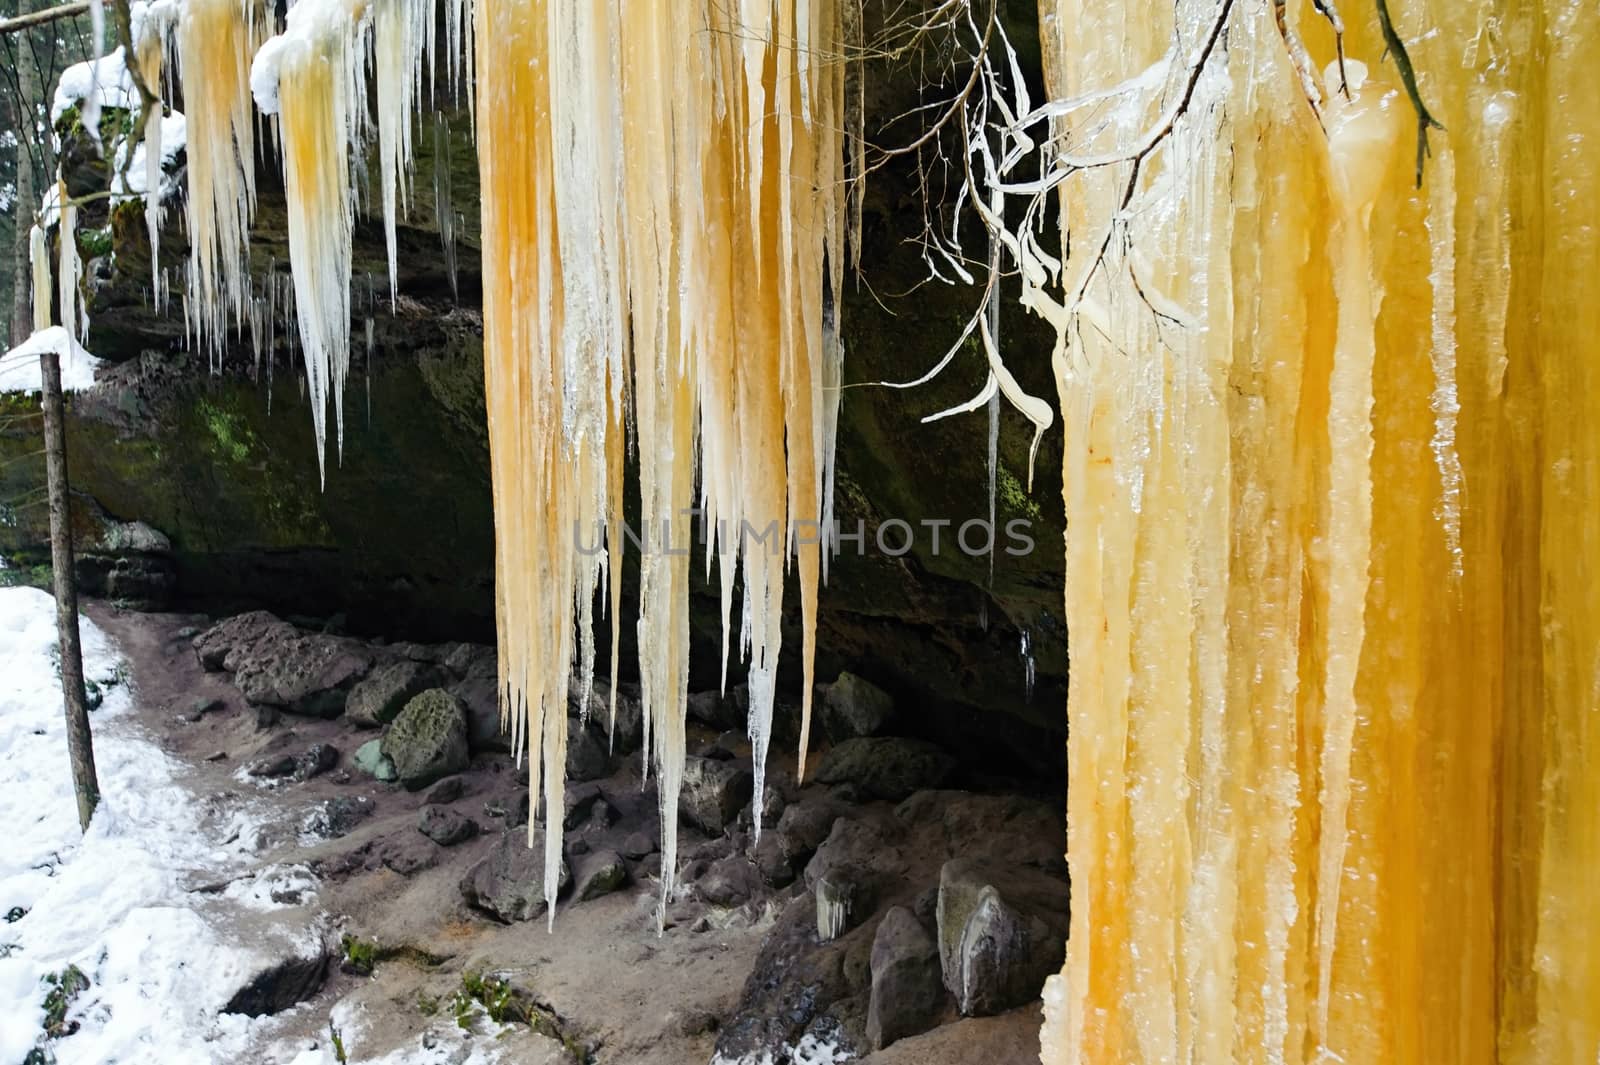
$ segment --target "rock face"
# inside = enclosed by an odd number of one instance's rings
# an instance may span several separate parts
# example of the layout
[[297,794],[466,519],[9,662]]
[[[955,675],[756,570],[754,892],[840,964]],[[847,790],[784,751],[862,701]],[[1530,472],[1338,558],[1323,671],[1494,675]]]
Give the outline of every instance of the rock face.
[[410,790],[420,790],[444,777],[462,770],[469,764],[466,715],[458,699],[441,689],[431,689],[412,698],[396,718],[382,738],[380,752],[392,760],[399,781]]
[[825,690],[822,700],[822,721],[827,737],[836,742],[852,738],[876,735],[888,725],[894,714],[894,703],[892,697],[872,683],[850,672],[844,672]]
[[[466,903],[506,923],[531,920],[546,911],[543,831],[537,829],[531,846],[526,834],[519,830],[508,830],[502,834],[491,852],[467,873],[459,886]],[[572,880],[570,870],[564,858],[559,867],[559,890],[564,890]]]
[[734,763],[699,757],[686,757],[678,806],[683,816],[709,834],[720,835],[735,819],[740,809],[750,800],[753,789],[753,775]]
[[80,594],[99,596],[116,600],[133,609],[160,610],[171,601],[176,591],[177,571],[171,556],[172,544],[163,533],[142,521],[118,522],[107,518],[97,538],[82,543],[74,561]]
[[955,768],[955,759],[935,745],[924,741],[902,737],[870,737],[847,740],[828,750],[817,770],[816,778],[819,782],[834,784],[850,783],[861,789],[864,794],[893,801],[904,799],[916,791],[940,787],[949,779]]
[[351,689],[345,704],[345,716],[354,724],[364,727],[377,727],[392,722],[411,698],[439,684],[439,673],[428,664],[408,659],[377,666],[367,677]]
[[1068,923],[1065,883],[1035,869],[960,858],[948,862],[941,868],[937,912],[939,957],[945,987],[955,996],[962,1015],[993,1015],[1035,999],[1046,976],[1061,969]]
[[899,1039],[926,1031],[937,1023],[944,997],[938,946],[908,908],[896,906],[887,910],[875,933],[870,955],[871,985],[866,1037],[873,1050],[883,1049]]

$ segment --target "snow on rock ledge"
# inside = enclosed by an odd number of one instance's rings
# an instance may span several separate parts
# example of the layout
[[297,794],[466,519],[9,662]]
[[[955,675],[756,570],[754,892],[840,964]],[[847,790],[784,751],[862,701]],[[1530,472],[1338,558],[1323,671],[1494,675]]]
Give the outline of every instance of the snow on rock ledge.
[[84,391],[94,386],[96,372],[103,362],[89,353],[61,326],[52,326],[35,332],[26,340],[0,357],[0,392],[41,392],[43,386],[39,355],[53,350],[60,359],[63,391]]

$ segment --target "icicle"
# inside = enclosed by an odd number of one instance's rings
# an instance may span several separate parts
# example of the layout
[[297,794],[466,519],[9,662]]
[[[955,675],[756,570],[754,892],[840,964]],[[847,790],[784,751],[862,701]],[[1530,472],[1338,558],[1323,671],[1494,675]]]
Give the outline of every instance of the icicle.
[[[1066,966],[1044,989],[1046,1065],[1132,1060],[1265,1065],[1391,1061],[1505,1065],[1591,1061],[1600,1042],[1592,881],[1600,856],[1594,699],[1600,613],[1582,575],[1598,532],[1600,260],[1592,186],[1600,172],[1600,111],[1572,105],[1594,82],[1600,31],[1580,4],[1387,4],[1407,21],[1383,40],[1366,17],[1345,24],[1347,95],[1334,68],[1326,92],[1307,92],[1288,39],[1319,41],[1275,23],[1271,5],[1059,0],[1042,20],[1054,150],[1093,165],[1056,167],[1066,260],[1024,295],[1060,331],[1055,363],[1063,411],[1069,680],[1068,857],[1073,887]],[[1371,78],[1407,77],[1441,120],[1419,189],[1412,164],[1416,115],[1406,90]]]
[[1431,446],[1440,482],[1440,497],[1436,511],[1452,560],[1452,577],[1462,577],[1461,515],[1463,483],[1461,463],[1456,448],[1456,425],[1460,410],[1456,374],[1457,351],[1456,336],[1455,229],[1455,166],[1453,149],[1447,143],[1438,150],[1427,173],[1431,208],[1427,220],[1430,245],[1430,283],[1433,295],[1431,352],[1434,378],[1431,406],[1435,420]]
[[[820,54],[833,55],[839,25],[829,6],[783,4],[779,14],[710,8],[692,17],[669,4],[642,4],[624,20],[610,7],[519,6],[487,0],[475,8],[487,387],[497,509],[497,584],[504,715],[514,734],[536,744],[530,762],[545,790],[547,860],[559,854],[566,692],[574,659],[586,689],[593,658],[591,601],[606,571],[615,633],[620,584],[620,475],[627,417],[638,440],[642,522],[655,549],[641,558],[639,648],[647,769],[655,773],[663,822],[662,906],[671,896],[676,868],[676,798],[682,777],[688,655],[687,600],[696,477],[729,616],[736,572],[743,572],[751,685],[750,732],[760,775],[770,734],[786,559],[798,561],[805,630],[803,714],[808,718],[822,519],[828,515],[842,350],[830,309],[844,256],[843,155],[835,131],[841,120],[842,72],[780,43],[803,35]],[[606,528],[607,552],[578,553],[573,532]],[[445,201],[445,175],[436,171],[436,200]],[[758,164],[767,138],[780,145]]]
[[435,215],[439,230],[447,273],[453,300],[459,301],[455,220],[451,172],[449,123],[442,113],[436,113],[433,125],[433,179],[435,198]]
[[371,428],[371,400],[372,360],[375,344],[375,324],[376,298],[372,278],[369,272],[366,287],[367,313],[364,319],[364,331],[365,365],[364,380],[366,419],[367,428]]
[[1019,656],[1023,663],[1023,674],[1024,700],[1031,703],[1036,679],[1036,664],[1033,652],[1031,631],[1027,628],[1022,628],[1020,636]]
[[42,225],[36,224],[30,228],[29,239],[30,258],[32,271],[32,293],[33,331],[38,332],[51,327],[50,307],[52,291],[52,282],[47,235]]
[[81,267],[76,244],[76,224],[77,206],[70,198],[64,180],[58,183],[60,207],[58,238],[59,265],[57,275],[59,294],[58,314],[60,323],[74,341],[81,343],[87,333],[87,314],[79,299],[79,287],[81,276]]
[[815,883],[816,918],[818,939],[825,943],[835,939],[847,928],[851,907],[851,895],[849,891],[835,887],[830,881],[820,877]]
[[208,345],[214,363],[218,357],[229,316],[237,326],[247,311],[249,222],[255,208],[254,125],[250,87],[251,57],[264,37],[263,12],[256,0],[187,0],[176,23],[174,37],[188,125],[186,218],[190,249],[187,289],[195,336]]
[[[382,204],[391,296],[397,292],[397,214],[408,198],[412,151],[411,138],[413,112],[416,104],[419,69],[434,22],[434,5],[420,0],[372,0],[372,43],[375,90],[374,95],[378,141]],[[345,32],[354,33],[353,25],[345,28]]]
[[257,53],[250,76],[251,89],[261,110],[279,115],[288,213],[288,232],[297,315],[318,454],[319,476],[326,480],[326,408],[334,406],[337,454],[342,457],[344,384],[349,372],[352,232],[360,179],[352,180],[351,159],[360,160],[366,133],[364,42],[368,24],[363,0],[309,0],[291,9],[285,33],[266,42]]

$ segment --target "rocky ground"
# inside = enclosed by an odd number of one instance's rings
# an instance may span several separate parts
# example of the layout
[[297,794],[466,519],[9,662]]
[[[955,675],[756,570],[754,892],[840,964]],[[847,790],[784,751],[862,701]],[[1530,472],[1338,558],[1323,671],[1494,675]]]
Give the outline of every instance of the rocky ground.
[[[604,727],[610,693],[600,684],[586,723],[572,706],[561,894],[552,932],[546,929],[541,850],[529,850],[528,787],[499,732],[494,649],[476,644],[372,644],[258,612],[225,619],[134,613],[100,604],[90,611],[126,654],[144,726],[193,772],[190,788],[221,808],[242,795],[272,811],[253,840],[252,883],[275,884],[269,920],[321,931],[322,957],[291,956],[242,985],[229,1007],[247,1013],[283,1013],[290,1037],[326,1049],[332,1018],[350,1061],[366,1061],[407,1045],[428,1045],[460,1017],[493,1027],[516,1061],[649,1063],[722,1062],[1022,1062],[1037,1056],[1038,988],[1062,960],[1067,893],[1060,808],[1021,795],[968,792],[960,758],[925,741],[897,736],[894,700],[849,673],[823,688],[809,782],[793,783],[792,708],[780,707],[759,841],[752,832],[752,775],[741,691],[695,693],[680,818],[679,884],[658,926],[660,837],[655,785],[641,780],[638,693],[621,686],[615,736]],[[197,897],[229,891],[228,883],[194,884]]]

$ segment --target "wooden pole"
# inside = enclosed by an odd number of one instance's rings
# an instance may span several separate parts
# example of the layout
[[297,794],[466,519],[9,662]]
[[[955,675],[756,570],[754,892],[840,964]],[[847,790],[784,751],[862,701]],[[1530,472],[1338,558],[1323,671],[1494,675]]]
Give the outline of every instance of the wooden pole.
[[59,355],[52,350],[40,354],[54,595],[56,600],[60,666],[69,750],[81,829],[86,831],[99,800],[99,792],[84,684],[70,518],[63,404]]

